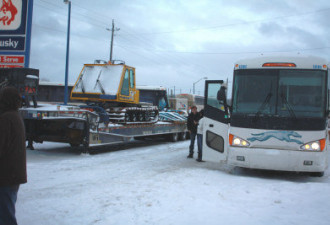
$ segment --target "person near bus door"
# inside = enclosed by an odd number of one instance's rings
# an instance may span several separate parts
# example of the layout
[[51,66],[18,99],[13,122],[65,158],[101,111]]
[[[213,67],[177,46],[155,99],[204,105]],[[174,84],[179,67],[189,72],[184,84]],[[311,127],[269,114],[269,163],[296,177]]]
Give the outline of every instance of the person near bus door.
[[191,112],[188,117],[187,122],[187,127],[190,134],[190,138],[189,155],[188,154],[187,158],[193,158],[195,141],[197,133],[197,129],[198,123],[200,116],[198,112],[197,113],[197,108],[196,106],[192,106],[191,108]]
[[205,162],[202,159],[202,154],[203,138],[203,122],[204,110],[202,110],[199,112],[200,118],[198,123],[197,132],[197,138],[198,154],[198,159],[197,157],[196,161],[201,162]]

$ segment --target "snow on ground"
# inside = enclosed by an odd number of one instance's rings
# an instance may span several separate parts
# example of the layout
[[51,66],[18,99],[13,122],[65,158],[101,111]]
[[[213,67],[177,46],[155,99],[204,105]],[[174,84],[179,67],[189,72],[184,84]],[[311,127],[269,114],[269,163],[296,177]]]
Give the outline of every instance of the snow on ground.
[[[125,145],[103,147],[99,154],[91,155],[83,154],[71,149],[67,145],[48,143],[35,145],[37,150],[28,152],[27,156],[28,176],[28,183],[21,186],[18,196],[17,209],[17,218],[20,225],[103,225],[122,224],[126,225],[155,224],[171,225],[200,224],[269,224],[316,224],[321,225],[330,223],[330,185],[329,170],[321,178],[292,173],[272,172],[242,169],[208,162],[199,163],[192,159],[187,159],[189,141],[173,143],[158,141],[154,143],[136,142]],[[105,149],[114,149],[115,151],[105,151]]]

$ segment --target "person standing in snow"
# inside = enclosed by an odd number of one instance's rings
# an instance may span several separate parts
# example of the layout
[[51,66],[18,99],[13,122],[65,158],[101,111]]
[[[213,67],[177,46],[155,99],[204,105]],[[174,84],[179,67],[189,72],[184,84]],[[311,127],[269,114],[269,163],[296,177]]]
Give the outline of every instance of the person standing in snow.
[[202,153],[203,137],[203,120],[204,110],[199,111],[200,119],[198,123],[197,132],[197,138],[198,154],[198,159],[197,157],[196,161],[201,162],[205,162],[202,159]]
[[25,134],[25,130],[23,121],[18,111],[18,110],[22,103],[22,100],[20,95],[16,88],[12,87],[5,87],[0,92],[0,225],[16,225],[17,223],[15,213],[15,207],[19,185],[27,182],[26,163]]
[[189,148],[189,155],[186,157],[189,158],[193,158],[195,141],[197,133],[197,128],[199,117],[199,113],[197,112],[197,108],[196,106],[192,106],[191,108],[191,112],[188,117],[187,122],[187,128],[190,134],[190,140],[191,140]]

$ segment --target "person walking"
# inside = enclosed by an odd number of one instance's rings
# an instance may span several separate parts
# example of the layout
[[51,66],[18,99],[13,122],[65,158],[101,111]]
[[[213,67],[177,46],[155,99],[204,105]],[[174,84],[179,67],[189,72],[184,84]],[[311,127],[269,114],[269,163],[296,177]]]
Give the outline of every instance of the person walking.
[[17,225],[17,222],[15,214],[15,207],[19,185],[27,182],[26,163],[25,134],[25,130],[23,121],[18,111],[19,107],[21,107],[22,101],[21,96],[15,87],[5,87],[0,92],[0,225]]
[[187,122],[187,127],[190,134],[190,138],[189,155],[188,154],[187,158],[193,158],[195,141],[197,133],[197,128],[199,117],[199,115],[197,111],[197,107],[196,106],[192,106],[191,108],[191,112],[188,117]]
[[202,110],[198,113],[200,114],[200,118],[198,122],[197,133],[197,138],[198,154],[198,159],[197,157],[196,161],[201,162],[205,162],[202,159],[202,155],[203,139],[203,121],[204,117],[203,119],[204,110]]

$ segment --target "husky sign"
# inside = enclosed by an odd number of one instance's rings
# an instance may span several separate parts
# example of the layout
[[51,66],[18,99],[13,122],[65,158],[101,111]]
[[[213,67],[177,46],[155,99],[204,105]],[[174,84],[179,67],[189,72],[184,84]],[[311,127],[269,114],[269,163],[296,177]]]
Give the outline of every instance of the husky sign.
[[17,1],[16,5],[13,4],[12,0],[6,0],[8,1],[2,0],[2,5],[0,9],[0,20],[2,24],[0,24],[1,29],[6,30],[15,30],[20,27],[21,19],[19,18],[15,18],[17,17],[21,17],[21,9],[19,15],[17,8],[20,9],[22,8],[22,3],[21,1]]
[[14,60],[0,60],[0,68],[25,67],[29,67],[30,46],[32,17],[33,0],[0,0],[0,58],[5,58],[16,59]]

